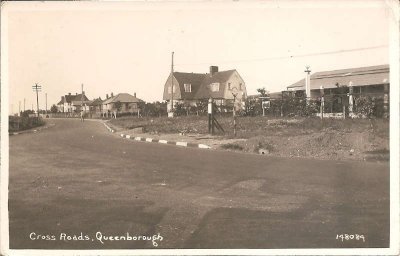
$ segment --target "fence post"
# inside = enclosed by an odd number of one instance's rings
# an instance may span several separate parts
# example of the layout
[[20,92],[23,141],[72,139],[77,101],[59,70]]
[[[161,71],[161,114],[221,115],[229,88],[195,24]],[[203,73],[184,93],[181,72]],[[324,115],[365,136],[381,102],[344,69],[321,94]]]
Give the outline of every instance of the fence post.
[[343,99],[342,101],[343,115],[343,119],[347,118],[346,117],[346,108],[344,102],[343,104]]
[[349,84],[349,117],[352,118],[353,116],[353,84],[351,81]]
[[384,113],[383,114],[384,118],[388,118],[389,116],[389,85],[387,84],[384,85],[384,90],[383,105],[383,109]]
[[323,119],[324,109],[324,88],[321,84],[320,88],[321,102],[320,110],[321,118],[322,119]]

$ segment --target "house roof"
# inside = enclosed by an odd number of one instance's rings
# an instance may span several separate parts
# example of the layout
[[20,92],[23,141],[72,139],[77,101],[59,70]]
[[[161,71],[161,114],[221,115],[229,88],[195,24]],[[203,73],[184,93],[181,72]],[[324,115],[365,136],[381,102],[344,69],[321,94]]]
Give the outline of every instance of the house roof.
[[[207,74],[195,73],[173,72],[175,78],[178,82],[180,91],[183,98],[188,99],[195,99],[196,94],[200,87]],[[185,92],[184,85],[185,84],[191,84],[191,92]]]
[[101,105],[103,103],[103,99],[102,101],[100,97],[95,99],[88,105],[92,106],[94,106]]
[[70,103],[74,106],[78,106],[82,104],[82,103],[84,104],[88,104],[92,101],[87,100],[85,101],[78,100],[74,100]]
[[[364,86],[371,85],[384,84],[389,83],[389,65],[380,65],[378,66],[374,66],[354,68],[337,70],[330,71],[316,72],[310,76],[310,84],[311,90],[318,89],[322,86],[325,88],[336,88],[337,85],[342,86],[348,86],[351,81],[354,86]],[[288,90],[305,90],[305,79],[302,79],[287,87]]]
[[[82,94],[78,94],[74,95],[70,94],[72,95],[65,95],[63,99],[58,102],[57,105],[63,104],[66,103],[72,103],[72,101],[81,101]],[[83,101],[89,101],[89,100],[85,94],[83,94]]]
[[[214,73],[213,75],[207,74],[200,87],[200,88],[196,94],[196,98],[200,99],[203,98],[207,98],[211,97],[216,98],[222,98],[224,97],[225,89],[225,82],[230,78],[232,74],[236,72],[236,70],[226,70],[228,71],[223,71]],[[211,83],[220,83],[219,87],[219,91],[213,92],[211,91],[209,87]]]
[[102,104],[106,104],[118,102],[118,101],[122,103],[137,103],[142,102],[144,101],[127,93],[119,93],[117,95],[107,99],[102,102]]

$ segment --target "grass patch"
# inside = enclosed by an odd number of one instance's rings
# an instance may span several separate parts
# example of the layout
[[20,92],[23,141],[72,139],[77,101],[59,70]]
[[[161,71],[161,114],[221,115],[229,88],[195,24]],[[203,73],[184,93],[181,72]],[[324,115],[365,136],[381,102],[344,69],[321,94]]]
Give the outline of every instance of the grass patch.
[[367,151],[364,153],[371,154],[390,154],[390,151],[387,149],[379,149],[377,150]]
[[[269,118],[258,116],[256,117],[237,117],[237,124],[236,128],[237,134],[235,138],[243,138],[247,139],[259,136],[294,136],[324,132],[355,133],[362,133],[366,132],[382,138],[389,138],[389,120],[385,119],[322,119],[312,117],[308,118]],[[164,117],[144,117],[138,118],[129,116],[110,120],[111,124],[118,126],[124,129],[131,129],[139,127],[143,127],[144,131],[151,133],[162,133],[166,134],[183,132],[185,133],[208,134],[208,116],[181,116],[172,118]],[[222,135],[226,138],[233,138],[233,118],[231,117],[217,115],[216,118],[226,132],[223,134],[216,132],[217,135]]]

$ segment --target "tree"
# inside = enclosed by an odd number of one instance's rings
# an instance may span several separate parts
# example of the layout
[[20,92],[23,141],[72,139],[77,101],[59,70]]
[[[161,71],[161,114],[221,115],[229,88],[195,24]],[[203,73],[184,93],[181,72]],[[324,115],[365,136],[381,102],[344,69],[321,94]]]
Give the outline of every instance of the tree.
[[58,109],[56,105],[54,104],[53,104],[50,109],[51,113],[57,113],[58,111]]
[[122,103],[119,101],[118,101],[114,103],[114,106],[116,109],[118,113],[120,111],[122,107]]
[[259,92],[261,97],[265,97],[269,94],[269,90],[268,92],[265,87],[261,88],[258,88],[257,90],[258,94]]
[[34,114],[36,113],[32,110],[25,110],[23,113],[21,110],[21,116],[24,117],[29,117],[30,114]]

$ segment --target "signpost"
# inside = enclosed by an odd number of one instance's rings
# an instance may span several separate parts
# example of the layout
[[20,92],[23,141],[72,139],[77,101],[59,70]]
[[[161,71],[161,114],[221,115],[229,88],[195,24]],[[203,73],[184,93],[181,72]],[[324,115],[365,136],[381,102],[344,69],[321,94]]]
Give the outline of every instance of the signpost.
[[213,100],[211,97],[208,102],[208,118],[209,116],[208,125],[208,132],[214,135],[214,128],[216,127],[219,131],[224,133],[225,132],[224,130],[217,120],[214,115],[214,105]]
[[173,93],[174,95],[174,73],[174,52],[172,52],[172,56],[171,71],[171,100],[170,112],[168,112],[168,117],[174,117],[174,106],[173,102],[174,98]]
[[208,132],[212,134],[213,136],[214,134],[214,125],[213,108],[213,101],[211,97],[208,102],[208,115],[209,119],[208,126]]
[[270,107],[270,96],[260,96],[262,97],[258,97],[260,98],[262,102],[262,106],[263,116],[265,116],[265,109],[271,108]]
[[236,136],[236,105],[235,107],[236,103],[236,98],[238,94],[238,91],[236,87],[233,87],[232,90],[232,94],[234,99],[233,100],[233,120],[234,132],[234,136]]

